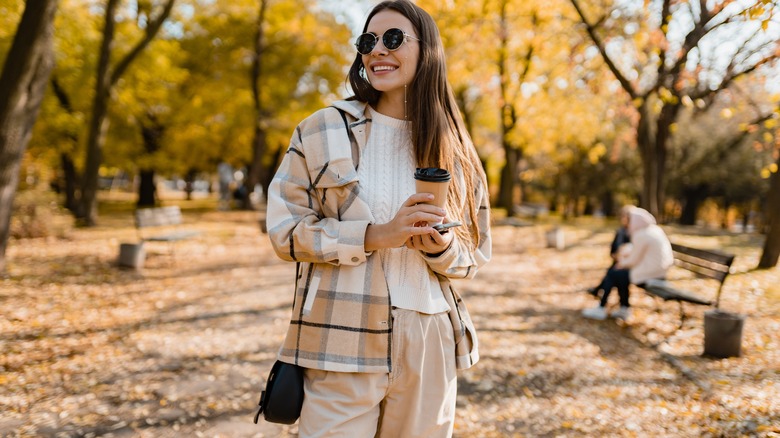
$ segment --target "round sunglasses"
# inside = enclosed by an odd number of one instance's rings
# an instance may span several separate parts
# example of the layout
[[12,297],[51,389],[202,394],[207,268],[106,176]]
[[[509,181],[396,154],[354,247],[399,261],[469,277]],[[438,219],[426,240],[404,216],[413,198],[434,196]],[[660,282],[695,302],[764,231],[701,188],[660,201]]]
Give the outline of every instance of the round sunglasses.
[[[387,50],[392,51],[398,50],[406,40],[406,38],[421,41],[417,38],[412,36],[397,28],[392,28],[387,30],[386,30],[382,36],[382,43]],[[363,34],[358,37],[355,43],[358,52],[363,55],[367,55],[371,53],[375,47],[379,38],[376,34],[368,32]]]

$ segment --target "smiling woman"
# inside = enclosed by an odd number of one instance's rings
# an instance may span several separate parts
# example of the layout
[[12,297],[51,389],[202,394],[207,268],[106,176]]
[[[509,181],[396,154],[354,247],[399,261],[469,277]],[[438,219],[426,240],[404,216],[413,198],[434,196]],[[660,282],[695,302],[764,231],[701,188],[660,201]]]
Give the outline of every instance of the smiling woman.
[[[383,1],[370,12],[355,45],[357,52],[348,76],[354,96],[313,114],[299,125],[268,192],[267,231],[276,252],[282,259],[301,263],[290,325],[278,359],[304,367],[304,398],[299,427],[300,437],[336,436],[443,437],[452,435],[457,387],[456,369],[469,367],[478,360],[476,337],[468,313],[450,283],[450,278],[472,278],[491,255],[488,196],[484,172],[462,120],[446,76],[444,52],[438,30],[431,16],[408,0]],[[416,191],[415,174],[418,168],[437,168],[449,176],[444,185],[428,184],[436,194]],[[456,221],[465,225],[439,232],[430,225]]]

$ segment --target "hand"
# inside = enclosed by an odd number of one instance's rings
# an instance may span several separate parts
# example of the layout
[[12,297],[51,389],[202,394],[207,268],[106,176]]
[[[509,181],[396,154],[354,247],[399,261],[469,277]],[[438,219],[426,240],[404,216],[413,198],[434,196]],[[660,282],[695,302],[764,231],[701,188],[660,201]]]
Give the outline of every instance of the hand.
[[418,193],[410,196],[403,204],[391,221],[384,224],[373,224],[368,226],[364,245],[366,252],[384,248],[395,248],[403,246],[411,236],[438,234],[438,232],[426,224],[439,222],[444,219],[445,211],[437,206],[423,203],[433,201],[433,195],[426,193]]
[[[450,230],[442,234],[437,231],[430,234],[416,235],[409,238],[406,243],[407,248],[419,250],[429,254],[434,254],[441,253],[449,247],[454,237],[454,231]],[[445,215],[444,223],[450,222]]]

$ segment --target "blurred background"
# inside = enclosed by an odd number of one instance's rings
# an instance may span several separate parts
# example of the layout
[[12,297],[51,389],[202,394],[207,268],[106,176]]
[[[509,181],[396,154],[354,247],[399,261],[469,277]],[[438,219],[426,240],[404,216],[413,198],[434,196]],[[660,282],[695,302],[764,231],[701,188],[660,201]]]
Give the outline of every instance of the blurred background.
[[[665,222],[764,233],[769,237],[760,264],[775,267],[780,249],[780,225],[771,226],[780,209],[778,180],[780,97],[780,21],[777,1],[581,0],[418,0],[437,21],[448,56],[448,74],[466,123],[488,175],[493,205],[510,216],[559,215],[563,220],[584,215],[613,216],[621,205],[636,202]],[[298,122],[314,111],[350,94],[345,75],[355,56],[353,42],[375,1],[299,0],[55,0],[40,1],[0,0],[0,58],[3,62],[3,159],[0,163],[1,259],[8,239],[52,233],[50,215],[70,217],[75,226],[93,226],[99,222],[101,199],[123,199],[137,207],[158,205],[167,197],[216,199],[219,209],[257,209],[265,202],[263,194]],[[28,98],[14,100],[18,90],[32,90]],[[21,101],[25,111],[12,112]]]

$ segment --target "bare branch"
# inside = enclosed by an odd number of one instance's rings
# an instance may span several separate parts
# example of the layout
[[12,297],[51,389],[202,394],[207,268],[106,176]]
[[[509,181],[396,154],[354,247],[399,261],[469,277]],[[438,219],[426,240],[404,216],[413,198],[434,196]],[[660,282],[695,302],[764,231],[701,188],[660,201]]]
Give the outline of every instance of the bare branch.
[[638,93],[632,84],[618,68],[614,62],[609,56],[606,51],[605,44],[597,34],[596,27],[589,22],[585,16],[577,0],[570,0],[586,29],[589,36],[598,49],[604,61],[607,65],[623,88],[629,95],[631,99],[635,99],[638,97]]
[[168,0],[160,14],[153,20],[150,17],[144,37],[119,61],[111,75],[109,84],[112,86],[118,81],[135,58],[145,49],[158,33],[164,22],[169,16],[174,4],[175,0]]
[[735,73],[727,73],[716,88],[712,89],[704,89],[695,95],[691,95],[691,99],[705,98],[727,88],[738,79],[751,73],[761,67],[777,60],[779,53],[775,52],[767,56],[756,62],[756,63],[745,69]]
[[[661,13],[662,17],[661,24],[661,30],[665,41],[668,41],[667,34],[668,36],[668,29],[671,18],[670,8],[671,4],[671,0],[664,0],[663,3]],[[667,52],[666,47],[661,46],[659,55],[660,59],[657,71],[658,77],[658,84],[664,73],[666,62]]]
[[256,23],[253,57],[250,72],[250,77],[252,92],[255,108],[258,115],[261,113],[261,97],[259,81],[262,73],[262,59],[265,48],[265,44],[263,40],[264,35],[263,30],[265,23],[265,18],[267,7],[267,0],[261,0]]

